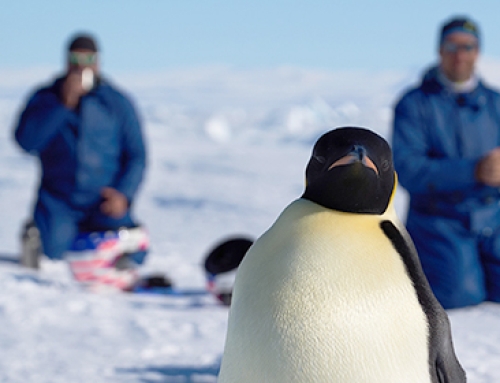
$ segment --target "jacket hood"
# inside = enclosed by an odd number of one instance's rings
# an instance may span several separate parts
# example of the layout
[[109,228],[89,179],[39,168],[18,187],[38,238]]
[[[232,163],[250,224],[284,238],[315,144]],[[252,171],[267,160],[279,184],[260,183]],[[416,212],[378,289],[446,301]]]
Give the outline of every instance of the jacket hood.
[[433,66],[424,73],[420,87],[423,92],[427,94],[434,94],[443,93],[447,94],[451,97],[456,98],[457,102],[460,106],[468,106],[477,109],[486,104],[485,93],[485,89],[482,81],[478,79],[477,87],[473,91],[464,93],[454,93],[447,89],[440,81],[439,68],[438,66]]
[[444,86],[439,82],[438,77],[438,66],[434,66],[428,69],[427,69],[422,78],[421,87],[424,92],[429,93],[436,93],[444,90]]

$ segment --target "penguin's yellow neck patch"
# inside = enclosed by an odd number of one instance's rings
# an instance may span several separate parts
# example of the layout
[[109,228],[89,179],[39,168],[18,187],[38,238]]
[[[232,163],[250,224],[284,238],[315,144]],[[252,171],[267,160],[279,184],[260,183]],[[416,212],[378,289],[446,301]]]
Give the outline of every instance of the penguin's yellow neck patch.
[[394,209],[394,202],[397,189],[398,185],[398,177],[396,172],[394,172],[394,184],[393,188],[389,201],[388,205],[385,212],[383,213],[385,214],[390,211]]

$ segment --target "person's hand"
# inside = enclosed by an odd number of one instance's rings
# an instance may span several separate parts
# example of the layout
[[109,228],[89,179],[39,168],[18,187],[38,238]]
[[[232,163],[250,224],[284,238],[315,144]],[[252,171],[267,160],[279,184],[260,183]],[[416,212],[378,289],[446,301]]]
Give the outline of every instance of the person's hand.
[[126,213],[128,209],[128,201],[125,195],[117,190],[110,187],[106,187],[101,190],[101,194],[103,201],[101,204],[101,210],[103,213],[116,219],[122,218]]
[[82,71],[78,70],[69,71],[62,85],[61,96],[63,104],[67,107],[73,109],[77,106],[80,99],[87,91],[83,88],[82,81]]
[[495,148],[480,160],[476,166],[475,172],[475,176],[478,181],[492,187],[500,187],[500,148]]

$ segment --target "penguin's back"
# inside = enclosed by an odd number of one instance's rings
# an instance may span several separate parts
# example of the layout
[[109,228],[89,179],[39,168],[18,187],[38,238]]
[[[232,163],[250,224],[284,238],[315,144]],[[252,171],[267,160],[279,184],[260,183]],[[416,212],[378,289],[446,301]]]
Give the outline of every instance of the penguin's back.
[[275,223],[250,249],[239,268],[235,286],[227,336],[219,383],[300,383],[352,383],[374,382],[395,383],[430,383],[428,361],[428,327],[426,318],[401,258],[379,226],[382,218],[376,215],[343,213],[324,208],[303,198],[288,206]]

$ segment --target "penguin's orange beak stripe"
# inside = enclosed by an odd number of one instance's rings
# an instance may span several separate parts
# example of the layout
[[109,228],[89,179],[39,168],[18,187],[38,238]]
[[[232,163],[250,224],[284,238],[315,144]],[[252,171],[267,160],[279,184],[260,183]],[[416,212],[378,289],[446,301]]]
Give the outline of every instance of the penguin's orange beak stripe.
[[[353,164],[351,163],[359,162],[359,158],[355,155],[353,154],[349,154],[345,156],[334,162],[328,169],[329,170],[337,166],[344,165]],[[361,161],[363,165],[373,170],[374,170],[378,176],[379,172],[376,166],[370,158],[366,156],[365,155]]]

